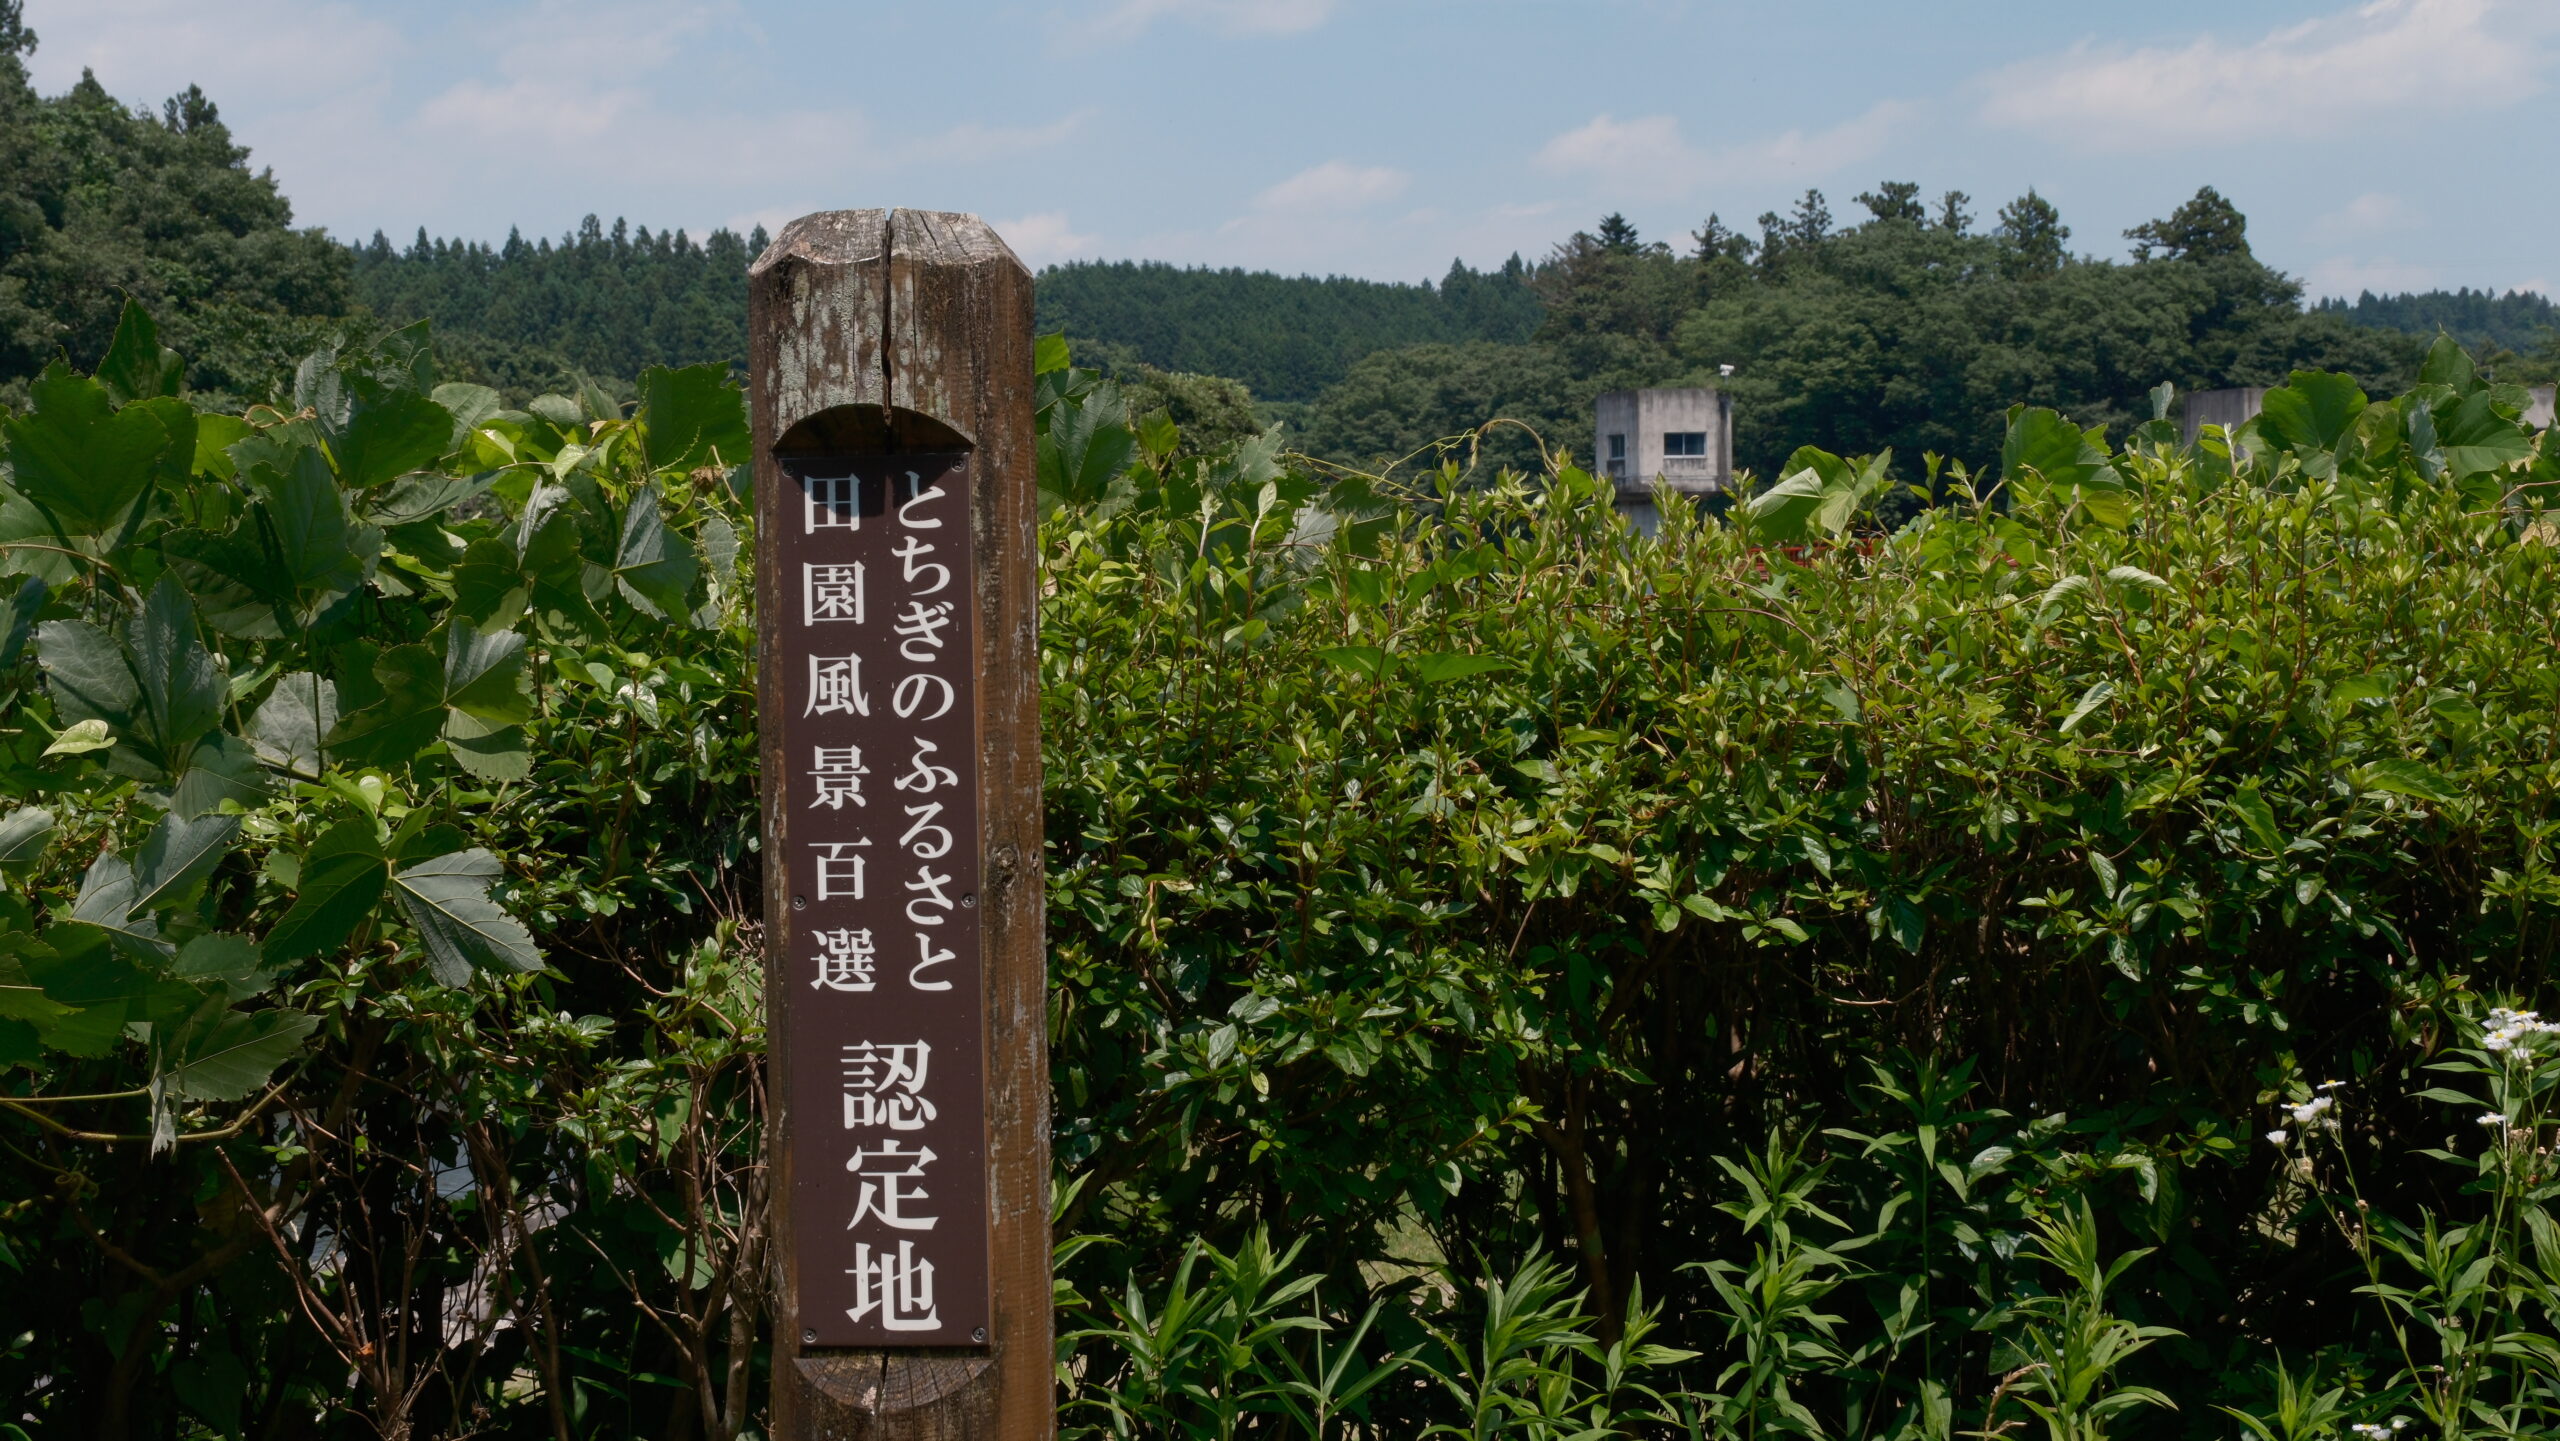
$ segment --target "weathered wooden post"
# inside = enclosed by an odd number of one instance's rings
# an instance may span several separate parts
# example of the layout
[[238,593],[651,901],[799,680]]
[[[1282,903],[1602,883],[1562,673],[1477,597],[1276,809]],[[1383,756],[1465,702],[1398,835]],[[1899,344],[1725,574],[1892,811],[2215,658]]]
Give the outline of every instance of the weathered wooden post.
[[789,224],[750,269],[750,361],[757,523],[774,1292],[773,1433],[778,1441],[973,1438],[1043,1441],[1053,1433],[1048,1215],[1048,1106],[1036,628],[1032,290],[1029,272],[977,217],[906,209],[811,214]]

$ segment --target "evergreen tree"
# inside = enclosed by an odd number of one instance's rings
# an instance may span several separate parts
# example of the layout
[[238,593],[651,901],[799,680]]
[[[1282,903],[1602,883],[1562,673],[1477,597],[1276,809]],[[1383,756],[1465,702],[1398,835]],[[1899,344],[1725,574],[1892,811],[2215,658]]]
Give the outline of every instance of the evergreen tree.
[[1950,189],[1941,196],[1935,222],[1938,228],[1958,237],[1968,234],[1974,217],[1967,207],[1973,198],[1964,191]]
[[1528,264],[1516,255],[1497,269],[1477,271],[1455,262],[1438,285],[1389,283],[1343,277],[1291,277],[1233,269],[1187,268],[1152,262],[1080,262],[1051,267],[1037,278],[1037,323],[1043,331],[1065,330],[1085,357],[1125,350],[1126,361],[1176,372],[1225,376],[1244,382],[1256,397],[1285,402],[1309,402],[1369,353],[1416,344],[1527,340],[1539,325],[1543,307]]
[[2032,189],[2000,210],[1995,235],[2002,247],[2002,269],[2014,276],[2048,275],[2059,269],[2067,257],[2065,246],[2072,231],[2062,223],[2057,209]]
[[2203,261],[2252,255],[2245,236],[2246,218],[2209,184],[2165,218],[2151,221],[2124,231],[2125,238],[2135,241],[2132,252],[2136,260],[2177,259]]
[[1876,221],[1897,221],[1919,224],[1927,222],[1927,212],[1918,199],[1920,187],[1916,182],[1882,182],[1876,191],[1862,193],[1855,197],[1856,203],[1866,207]]

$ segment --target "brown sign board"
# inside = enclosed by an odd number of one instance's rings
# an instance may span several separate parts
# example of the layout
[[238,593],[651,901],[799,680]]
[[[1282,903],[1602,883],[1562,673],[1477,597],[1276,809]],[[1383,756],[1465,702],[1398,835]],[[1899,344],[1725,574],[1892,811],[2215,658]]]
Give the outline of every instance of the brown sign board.
[[967,456],[943,454],[778,458],[791,487],[772,546],[782,573],[785,610],[770,623],[765,663],[780,668],[782,799],[790,807],[786,957],[788,1083],[799,1119],[791,1144],[800,1320],[806,1344],[843,1347],[984,1345],[989,1321],[989,1204],[986,1169],[985,1012],[980,935],[979,747]]

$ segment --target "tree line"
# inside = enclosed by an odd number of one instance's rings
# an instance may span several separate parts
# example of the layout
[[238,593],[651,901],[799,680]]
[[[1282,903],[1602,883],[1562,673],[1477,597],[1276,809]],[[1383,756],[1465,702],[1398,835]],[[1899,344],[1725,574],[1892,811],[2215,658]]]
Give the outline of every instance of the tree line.
[[[2386,391],[2406,382],[2422,337],[2450,331],[2505,379],[2557,374],[2552,303],[2539,295],[2438,292],[2303,304],[2300,284],[2254,257],[2241,211],[2212,189],[2129,234],[2123,259],[2077,254],[2057,208],[2032,190],[1980,223],[1971,197],[1899,181],[1856,196],[1861,219],[1841,224],[1819,190],[1742,228],[1713,215],[1675,245],[1647,239],[1615,215],[1539,257],[1409,285],[1124,261],[1054,265],[1039,277],[1039,319],[1202,436],[1282,424],[1289,442],[1327,459],[1374,465],[1500,417],[1523,423],[1489,440],[1501,458],[1527,464],[1540,448],[1587,453],[1591,396],[1608,387],[1705,382],[1733,364],[1740,461],[1765,473],[1796,444],[1982,457],[1996,444],[2001,408],[2025,398],[2119,427],[2137,417],[2151,385],[2277,384],[2295,366],[2338,369]],[[324,338],[432,319],[449,372],[517,399],[669,365],[744,362],[744,268],[766,239],[719,229],[704,237],[591,217],[560,237],[341,242],[295,222],[272,173],[253,170],[210,99],[193,88],[155,110],[126,108],[89,77],[60,97],[37,96],[22,60],[36,43],[16,0],[0,0],[0,395],[15,396],[54,353],[88,365],[103,354],[124,297],[151,307],[205,396],[267,398],[288,388],[293,361]]]
[[[1312,453],[1361,464],[1410,454],[1495,416],[1515,417],[1564,454],[1589,454],[1592,397],[1604,389],[1715,383],[1735,394],[1736,463],[1770,475],[1794,447],[1982,459],[1996,453],[2009,404],[2042,404],[2120,431],[2147,414],[2146,393],[2165,380],[2184,390],[2280,382],[2297,367],[2342,371],[2384,391],[2403,383],[2417,358],[2413,340],[2300,306],[2301,286],[2251,253],[2243,214],[2209,186],[2167,216],[2127,231],[2131,253],[2122,261],[2073,253],[2070,229],[2052,203],[2030,189],[1982,227],[1961,191],[1925,205],[1914,182],[1888,182],[1855,198],[1865,218],[1841,225],[1820,190],[1809,190],[1786,214],[1764,213],[1750,235],[1711,214],[1682,248],[1646,239],[1616,214],[1559,244],[1533,273],[1546,313],[1529,343],[1423,346],[1367,356],[1308,411],[1302,442]],[[1506,461],[1529,464],[1537,445],[1525,431],[1488,437]]]

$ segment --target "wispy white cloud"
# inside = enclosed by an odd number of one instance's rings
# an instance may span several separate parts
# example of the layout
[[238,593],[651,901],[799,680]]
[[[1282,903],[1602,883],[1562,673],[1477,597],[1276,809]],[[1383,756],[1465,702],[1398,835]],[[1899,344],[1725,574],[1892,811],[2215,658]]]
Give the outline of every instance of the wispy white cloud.
[[2363,5],[2238,42],[2208,34],[2182,46],[2125,48],[2085,42],[2064,54],[2021,61],[1984,76],[1980,118],[1991,124],[2114,151],[2179,148],[2218,141],[2263,142],[2284,136],[2317,137],[2341,125],[2383,121],[2413,112],[2510,104],[2540,91],[2555,59],[2551,42],[2560,29],[2560,9],[2542,0],[2374,0]]
[[1066,260],[1091,257],[1097,253],[1098,236],[1074,231],[1065,212],[1050,211],[992,222],[993,227],[1024,263],[1034,269]]
[[1330,160],[1302,171],[1262,191],[1252,200],[1253,209],[1264,212],[1333,211],[1359,209],[1396,197],[1407,188],[1411,177],[1404,171],[1384,166],[1358,166],[1342,160]]
[[177,0],[77,0],[76,4],[37,2],[27,20],[41,38],[31,69],[40,88],[65,89],[87,68],[122,99],[173,94],[191,83],[200,84],[217,99],[246,92],[311,97],[364,87],[375,81],[401,50],[398,28],[343,0],[240,0],[217,7]]
[[1846,121],[1818,129],[1793,128],[1773,135],[1709,145],[1691,142],[1677,117],[1659,114],[1621,121],[1607,112],[1548,141],[1533,158],[1537,167],[1557,175],[1583,177],[1615,187],[1646,186],[1652,194],[1686,194],[1708,185],[1818,177],[1874,156],[1912,119],[1918,108],[1905,101],[1884,100]]
[[2313,297],[2354,297],[2365,289],[2380,294],[2436,288],[2444,282],[2440,271],[2429,265],[2405,263],[2396,259],[2373,259],[2333,256],[2311,264],[2305,277],[2306,292]]
[[1049,149],[1071,141],[1093,116],[1091,109],[1081,109],[1044,124],[1021,126],[987,125],[966,121],[949,129],[889,144],[875,157],[883,169],[923,165],[969,166]]
[[2317,217],[2312,223],[2312,233],[2327,238],[2347,237],[2407,228],[2421,221],[2420,213],[2397,195],[2380,192],[2367,192],[2356,197],[2337,209]]
[[1336,0],[1117,0],[1084,32],[1091,38],[1115,41],[1133,39],[1164,19],[1182,20],[1236,35],[1283,35],[1301,33],[1325,24],[1336,7]]

